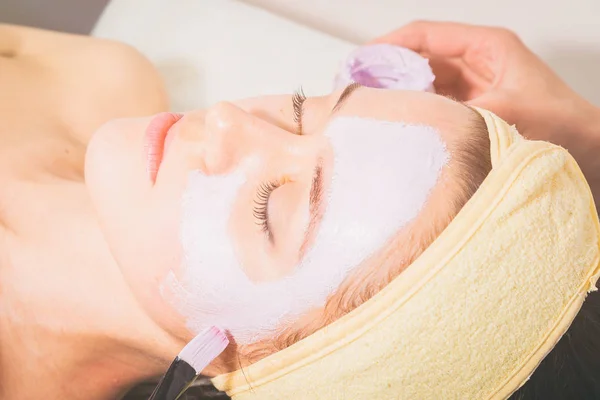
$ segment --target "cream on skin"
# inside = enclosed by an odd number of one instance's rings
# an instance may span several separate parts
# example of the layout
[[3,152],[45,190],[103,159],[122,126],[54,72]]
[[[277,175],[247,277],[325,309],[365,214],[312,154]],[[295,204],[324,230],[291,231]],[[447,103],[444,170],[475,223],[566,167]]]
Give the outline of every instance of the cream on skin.
[[330,140],[334,156],[331,183],[327,186],[326,207],[314,243],[290,275],[276,281],[254,282],[245,274],[229,232],[231,207],[246,178],[239,169],[227,175],[205,176],[199,171],[191,171],[183,200],[183,216],[180,233],[184,255],[181,276],[169,272],[162,288],[170,292],[165,297],[174,299],[173,305],[186,319],[188,328],[196,333],[213,324],[227,330],[239,344],[247,344],[271,336],[311,308],[323,306],[327,298],[360,263],[384,246],[391,237],[414,219],[420,212],[450,157],[437,130],[431,127],[355,117],[337,117],[330,122],[323,134]]

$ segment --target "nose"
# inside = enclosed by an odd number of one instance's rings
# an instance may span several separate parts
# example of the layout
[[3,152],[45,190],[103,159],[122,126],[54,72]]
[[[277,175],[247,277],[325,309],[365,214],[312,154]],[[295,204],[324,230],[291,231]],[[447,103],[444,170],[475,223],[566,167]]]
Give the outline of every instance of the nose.
[[264,168],[266,163],[271,168],[298,167],[308,161],[314,160],[318,145],[308,137],[301,137],[272,124],[245,111],[231,103],[221,102],[208,109],[204,116],[204,128],[200,134],[196,135],[195,141],[200,152],[199,157],[207,174],[222,174],[227,173],[238,167],[253,167]]

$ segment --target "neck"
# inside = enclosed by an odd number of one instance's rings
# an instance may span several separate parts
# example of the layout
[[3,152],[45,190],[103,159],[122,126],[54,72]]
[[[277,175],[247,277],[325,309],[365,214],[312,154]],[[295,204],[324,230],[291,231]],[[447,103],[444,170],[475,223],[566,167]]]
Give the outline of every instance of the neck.
[[[10,285],[2,285],[0,294],[0,399],[58,399],[115,400],[139,381],[160,375],[183,346],[153,322],[139,305],[129,289],[103,238],[91,211],[83,183],[80,191],[74,189],[71,182],[66,194],[61,191],[32,195],[23,198],[45,198],[43,206],[32,201],[25,217],[35,221],[30,231],[26,223],[14,227],[13,232],[2,234],[3,249],[7,249],[10,263],[0,262],[0,284],[10,281]],[[56,226],[60,227],[61,235],[54,234]],[[47,213],[46,209],[53,209],[54,213]]]
[[0,397],[7,399],[47,399],[98,400],[119,399],[136,383],[153,375],[147,371],[154,371],[157,375],[163,368],[162,363],[150,359],[135,349],[115,343],[108,339],[101,340],[97,338],[69,337],[62,334],[51,337],[46,336],[37,340],[32,348],[31,341],[18,347],[18,351],[11,352],[11,360],[4,359],[2,365],[2,386],[0,390]]

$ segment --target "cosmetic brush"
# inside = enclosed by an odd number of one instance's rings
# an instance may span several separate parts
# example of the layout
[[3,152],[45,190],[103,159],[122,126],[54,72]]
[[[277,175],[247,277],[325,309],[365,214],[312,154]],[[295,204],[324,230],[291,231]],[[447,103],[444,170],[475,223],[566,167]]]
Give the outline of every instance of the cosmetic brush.
[[189,387],[193,383],[204,368],[224,351],[229,342],[226,336],[219,328],[212,327],[205,330],[199,334],[184,347],[172,363],[167,371],[160,381],[148,400],[177,400]]

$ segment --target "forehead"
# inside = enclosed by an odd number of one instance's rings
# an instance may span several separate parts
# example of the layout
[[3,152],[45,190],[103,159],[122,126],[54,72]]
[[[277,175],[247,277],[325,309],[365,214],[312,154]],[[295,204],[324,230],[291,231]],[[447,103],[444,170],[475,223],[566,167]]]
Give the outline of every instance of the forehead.
[[[444,141],[453,142],[467,131],[460,128],[468,125],[473,117],[473,111],[464,105],[443,96],[425,92],[376,89],[362,87],[355,91],[335,115],[347,115],[420,125],[428,125],[438,129]],[[337,101],[339,94],[335,93],[331,97],[333,101]]]

